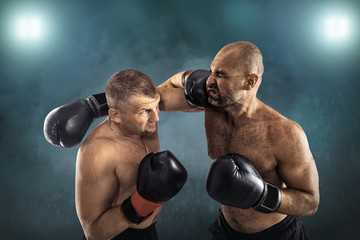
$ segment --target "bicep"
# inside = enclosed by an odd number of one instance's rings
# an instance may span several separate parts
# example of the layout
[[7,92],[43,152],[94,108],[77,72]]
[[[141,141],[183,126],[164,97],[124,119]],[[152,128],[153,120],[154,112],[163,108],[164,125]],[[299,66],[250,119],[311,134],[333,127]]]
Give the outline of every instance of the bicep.
[[81,153],[79,150],[76,169],[76,206],[79,217],[82,223],[86,223],[91,224],[98,218],[108,209],[110,208],[113,200],[119,187],[119,184],[115,173],[115,169],[109,159],[102,158],[96,154],[86,153]]
[[315,162],[309,147],[309,145],[305,134],[300,127],[296,127],[296,128],[289,132],[283,141],[279,148],[277,156],[278,160],[278,171],[279,175],[285,183],[287,187],[309,193],[316,196],[318,195],[318,174]]

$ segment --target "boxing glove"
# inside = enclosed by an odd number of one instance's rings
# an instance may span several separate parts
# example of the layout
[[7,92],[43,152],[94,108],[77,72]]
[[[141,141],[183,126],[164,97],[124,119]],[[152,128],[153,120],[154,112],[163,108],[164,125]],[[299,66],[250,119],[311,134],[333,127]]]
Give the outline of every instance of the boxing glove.
[[139,164],[136,189],[133,194],[122,203],[121,210],[123,214],[130,222],[138,224],[155,210],[177,194],[181,190],[187,179],[187,171],[177,158],[169,151],[165,151],[157,153],[148,153]]
[[279,207],[281,203],[281,193],[278,187],[264,181],[256,170],[246,158],[237,154],[231,154],[221,157],[213,161],[209,170],[206,181],[206,188],[209,195],[214,199],[220,203],[245,209],[252,207],[259,212],[268,213],[275,212]]
[[71,147],[80,143],[86,133],[92,122],[96,119],[107,115],[108,107],[106,102],[105,93],[91,95],[85,99],[79,99],[67,104],[54,109],[46,116],[44,123],[44,135],[48,142],[54,145],[64,147]]
[[189,104],[196,106],[200,108],[204,108],[208,107],[209,103],[208,102],[208,96],[207,92],[206,85],[207,78],[211,75],[211,71],[204,70],[198,69],[200,70],[189,71],[185,72],[182,77],[182,81],[186,98]]

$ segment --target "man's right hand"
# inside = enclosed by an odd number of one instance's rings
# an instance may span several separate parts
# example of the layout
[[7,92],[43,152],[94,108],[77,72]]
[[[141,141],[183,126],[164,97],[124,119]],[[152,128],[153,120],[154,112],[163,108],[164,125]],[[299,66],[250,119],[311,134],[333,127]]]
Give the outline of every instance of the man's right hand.
[[161,206],[167,201],[173,197],[181,190],[187,179],[187,171],[177,158],[169,151],[164,151],[157,153],[151,153],[145,156],[139,165],[137,179],[137,185],[136,189],[132,195],[124,201],[121,207],[121,210],[124,216],[132,223],[140,223],[156,209]]
[[[48,142],[54,145],[64,147],[73,147],[81,142],[92,122],[97,118],[103,117],[108,114],[108,106],[106,100],[105,93],[92,95],[85,99],[79,99],[67,104],[54,109],[46,116],[44,123],[44,135]],[[211,75],[210,71],[198,69],[200,70],[188,71],[183,74],[182,81],[184,85],[185,96],[187,100],[191,105],[203,108],[208,106],[208,97],[206,89],[206,79]]]

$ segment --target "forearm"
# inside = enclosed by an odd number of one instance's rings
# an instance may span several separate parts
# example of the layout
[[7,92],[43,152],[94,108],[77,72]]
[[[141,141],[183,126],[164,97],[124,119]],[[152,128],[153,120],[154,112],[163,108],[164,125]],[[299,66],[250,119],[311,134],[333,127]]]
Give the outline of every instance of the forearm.
[[182,78],[185,71],[183,71],[174,75],[164,82],[157,87],[177,88],[181,88],[183,89],[184,87],[182,83]]
[[101,215],[93,222],[87,224],[83,224],[85,235],[88,240],[92,240],[111,239],[130,227],[130,224],[123,216],[120,209],[120,205],[109,209]]
[[304,216],[309,216],[314,214],[317,210],[319,202],[319,198],[315,193],[305,192],[303,191],[290,188],[286,188],[282,190],[281,189],[282,197],[282,201],[279,208],[277,212],[289,215]]
[[182,88],[176,88],[158,87],[158,91],[161,97],[161,99],[159,105],[160,111],[177,111],[192,112],[196,112],[201,111],[203,110],[193,106],[192,106],[188,103],[185,96],[184,91]]
[[161,98],[159,105],[160,111],[172,111],[195,112],[199,112],[204,110],[195,104],[190,104],[186,96],[185,97],[185,92],[183,84],[183,79],[185,74],[190,72],[181,72],[176,74],[160,85],[157,88]]
[[192,107],[187,103],[184,93],[183,86],[181,80],[182,76],[185,72],[181,72],[174,75],[164,82],[157,87],[157,89],[161,97],[161,100],[159,104],[160,111],[183,111]]

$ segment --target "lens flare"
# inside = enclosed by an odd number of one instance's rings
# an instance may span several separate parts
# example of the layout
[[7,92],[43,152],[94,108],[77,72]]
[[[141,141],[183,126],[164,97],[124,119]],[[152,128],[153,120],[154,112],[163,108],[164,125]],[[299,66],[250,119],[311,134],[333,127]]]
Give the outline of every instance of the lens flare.
[[17,26],[17,34],[20,39],[24,39],[35,40],[41,38],[41,37],[43,33],[43,25],[41,19],[37,17],[23,17],[18,19]]
[[326,36],[331,40],[344,40],[344,39],[348,38],[350,31],[350,24],[349,20],[345,17],[339,16],[333,16],[326,19],[325,24],[325,28]]

